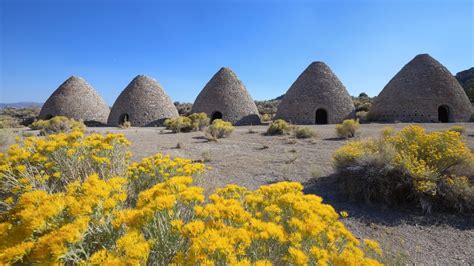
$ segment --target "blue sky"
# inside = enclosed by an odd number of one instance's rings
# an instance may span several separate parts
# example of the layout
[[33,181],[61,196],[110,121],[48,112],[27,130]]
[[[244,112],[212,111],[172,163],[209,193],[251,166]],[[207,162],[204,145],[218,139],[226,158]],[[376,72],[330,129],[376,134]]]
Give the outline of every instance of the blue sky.
[[34,101],[43,102],[70,74],[84,77],[110,105],[133,77],[139,74],[151,75],[160,82],[174,101],[192,102],[206,83],[220,67],[227,66],[233,69],[244,83],[255,100],[271,99],[284,93],[304,69],[313,61],[325,61],[346,86],[352,96],[364,91],[374,97],[401,67],[419,53],[429,53],[454,73],[474,66],[474,1],[355,1],[141,1],[124,1],[100,0],[96,1],[0,0],[1,29],[0,34],[0,102]]

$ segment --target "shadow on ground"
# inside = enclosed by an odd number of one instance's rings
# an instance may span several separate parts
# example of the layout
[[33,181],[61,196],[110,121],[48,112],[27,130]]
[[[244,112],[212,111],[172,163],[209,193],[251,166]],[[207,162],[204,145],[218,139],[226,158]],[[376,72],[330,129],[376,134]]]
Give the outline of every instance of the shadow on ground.
[[358,202],[352,200],[342,193],[338,188],[336,181],[336,174],[323,177],[314,178],[304,183],[304,192],[308,194],[315,194],[322,197],[324,202],[333,206],[338,211],[348,211],[351,217],[369,225],[375,224],[393,227],[402,224],[409,224],[417,226],[443,225],[462,230],[470,230],[474,229],[474,215],[462,214],[455,214],[443,212],[433,213],[429,215],[422,215],[420,209],[404,209],[381,204]]

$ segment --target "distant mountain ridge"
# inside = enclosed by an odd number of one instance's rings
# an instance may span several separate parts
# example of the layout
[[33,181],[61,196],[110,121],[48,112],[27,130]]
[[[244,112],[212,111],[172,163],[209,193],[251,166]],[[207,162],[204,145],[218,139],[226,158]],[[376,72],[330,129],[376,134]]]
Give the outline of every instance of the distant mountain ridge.
[[17,102],[15,103],[0,103],[0,109],[3,109],[8,107],[13,108],[20,108],[37,107],[42,107],[43,103],[33,102]]

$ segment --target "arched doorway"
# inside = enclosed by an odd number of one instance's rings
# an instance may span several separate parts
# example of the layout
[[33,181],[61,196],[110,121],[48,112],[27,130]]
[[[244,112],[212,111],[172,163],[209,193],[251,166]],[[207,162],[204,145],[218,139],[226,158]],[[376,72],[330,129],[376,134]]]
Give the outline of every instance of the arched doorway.
[[129,121],[129,115],[125,113],[126,114],[121,114],[119,118],[119,125],[123,125],[124,123]]
[[211,122],[215,120],[216,119],[222,119],[222,113],[218,111],[214,111],[216,112],[212,113],[211,118]]
[[444,105],[440,106],[439,105],[438,112],[438,121],[442,123],[448,123],[449,121],[449,107]]
[[328,123],[328,119],[326,110],[325,110],[321,108],[316,110],[316,124],[326,124]]

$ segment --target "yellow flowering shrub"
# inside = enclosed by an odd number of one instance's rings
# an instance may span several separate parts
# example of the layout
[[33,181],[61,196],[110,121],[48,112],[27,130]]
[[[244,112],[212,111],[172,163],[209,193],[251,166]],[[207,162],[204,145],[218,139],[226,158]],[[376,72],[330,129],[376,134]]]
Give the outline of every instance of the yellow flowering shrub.
[[424,211],[429,212],[433,206],[441,206],[462,211],[474,211],[474,187],[472,178],[474,174],[474,155],[464,142],[460,134],[454,131],[436,132],[428,133],[420,126],[409,126],[398,132],[394,132],[390,129],[385,129],[381,138],[350,142],[336,151],[333,156],[336,169],[341,174],[339,179],[345,191],[355,197],[371,200],[380,200],[390,203],[407,203],[416,202]]
[[338,262],[345,265],[379,265],[377,261],[366,256],[363,250],[363,246],[345,227],[339,220],[339,216],[330,205],[324,204],[319,196],[302,194],[302,184],[294,182],[283,182],[275,184],[263,186],[255,191],[250,191],[236,185],[230,185],[218,190],[209,197],[209,203],[203,206],[195,206],[196,219],[177,228],[189,243],[189,249],[185,252],[179,252],[174,262],[180,265],[211,262],[216,264],[229,265],[249,265],[266,261],[270,265],[281,265],[288,264],[297,265],[318,264],[323,265]]
[[466,132],[466,128],[464,126],[458,125],[456,125],[449,128],[450,132],[451,131],[457,132],[462,135]]
[[[126,195],[121,187],[127,182],[124,178],[112,178],[107,181],[101,179],[96,175],[91,175],[82,182],[78,180],[69,184],[64,192],[50,193],[39,189],[21,194],[17,203],[7,212],[0,215],[0,263],[5,264],[20,262],[27,264],[51,264],[59,262],[79,262],[81,257],[77,257],[80,252],[88,252],[86,245],[94,245],[94,241],[100,241],[105,235],[101,232],[104,228],[114,209],[126,199]],[[87,237],[89,243],[83,242]]]
[[292,127],[291,125],[284,120],[282,119],[277,119],[270,124],[266,132],[267,135],[286,135],[291,133]]
[[[129,142],[120,134],[109,134],[105,135],[95,134],[85,136],[82,131],[75,131],[71,133],[52,134],[44,137],[27,137],[22,141],[10,146],[5,154],[0,154],[0,197],[11,198],[15,202],[22,193],[39,189],[48,192],[63,192],[68,184],[76,180],[81,180],[94,173],[106,180],[114,176],[122,176],[126,173],[129,155],[128,148]],[[0,205],[0,211],[9,208],[11,204]]]
[[184,132],[188,132],[192,130],[192,121],[191,119],[187,117],[179,116],[180,117],[170,118],[165,120],[164,125],[167,129],[169,129],[174,133]]
[[36,130],[40,130],[41,134],[49,134],[63,132],[81,131],[85,129],[85,126],[83,122],[74,120],[74,119],[63,116],[56,116],[48,120],[40,120],[33,122],[30,126],[30,128]]
[[308,127],[304,127],[296,126],[295,128],[294,126],[293,132],[294,136],[299,139],[314,138],[318,137],[318,133],[313,129]]
[[341,124],[337,124],[336,127],[336,132],[339,138],[351,138],[355,137],[355,134],[356,132],[359,128],[359,122],[358,120],[348,119],[349,120],[344,120]]
[[171,130],[173,133],[186,132],[202,130],[204,128],[209,125],[209,119],[206,113],[194,113],[186,117],[182,116],[173,118],[166,119],[164,124],[166,128]]
[[130,164],[127,175],[129,179],[129,183],[128,187],[129,191],[129,200],[134,202],[137,198],[139,193],[148,189],[159,183],[163,182],[174,176],[196,176],[205,172],[205,168],[204,164],[198,163],[193,163],[192,160],[180,158],[175,158],[173,159],[168,156],[157,154],[153,156],[145,158],[140,162],[136,163],[136,162]]
[[207,130],[207,134],[216,139],[221,138],[223,138],[227,137],[233,132],[234,128],[230,122],[227,122],[220,119],[215,119],[212,123],[208,128]]
[[203,113],[194,113],[188,116],[191,119],[192,123],[193,130],[202,130],[209,125],[210,120],[207,115],[208,114],[201,112]]
[[[85,135],[81,131],[26,139],[11,147],[7,154],[1,154],[0,180],[2,184],[0,195],[0,264],[42,264],[117,265],[264,265],[377,265],[382,252],[377,242],[370,240],[359,241],[346,228],[333,208],[316,195],[304,195],[301,183],[285,182],[264,186],[254,191],[235,185],[229,185],[216,191],[206,199],[202,188],[194,184],[195,178],[205,171],[205,165],[180,158],[172,158],[159,154],[144,159],[140,162],[128,164],[128,141],[121,135]],[[84,168],[80,164],[85,160],[92,165],[100,164],[105,166]],[[67,159],[67,156],[90,157],[75,160]],[[124,149],[116,156],[107,152]],[[76,173],[67,167],[78,164]],[[35,173],[43,173],[36,178]],[[62,156],[65,162],[58,160]]]

